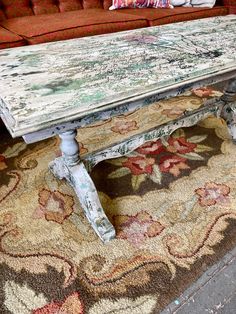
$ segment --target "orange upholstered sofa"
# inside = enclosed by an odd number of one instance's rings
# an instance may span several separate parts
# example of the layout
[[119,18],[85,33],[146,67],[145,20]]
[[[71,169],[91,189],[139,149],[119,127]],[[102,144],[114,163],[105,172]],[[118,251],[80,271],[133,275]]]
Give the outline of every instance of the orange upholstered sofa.
[[108,11],[112,0],[0,0],[0,49],[19,46],[67,39],[113,32],[157,25],[207,17],[221,15],[225,15],[229,13],[236,13],[236,0],[217,0],[216,5],[212,8],[186,8],[182,7],[171,9],[155,9],[151,8],[145,9],[127,9]]

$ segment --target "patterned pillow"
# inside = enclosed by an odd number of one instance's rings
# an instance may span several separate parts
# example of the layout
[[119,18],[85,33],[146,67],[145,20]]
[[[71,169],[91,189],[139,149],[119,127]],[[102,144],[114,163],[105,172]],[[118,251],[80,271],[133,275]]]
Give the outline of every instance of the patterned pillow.
[[108,9],[111,10],[112,10],[124,8],[145,8],[149,7],[158,8],[172,8],[172,6],[170,4],[170,0],[112,0],[112,6]]
[[215,4],[216,0],[170,0],[171,5],[174,6],[194,7],[207,7],[212,8]]

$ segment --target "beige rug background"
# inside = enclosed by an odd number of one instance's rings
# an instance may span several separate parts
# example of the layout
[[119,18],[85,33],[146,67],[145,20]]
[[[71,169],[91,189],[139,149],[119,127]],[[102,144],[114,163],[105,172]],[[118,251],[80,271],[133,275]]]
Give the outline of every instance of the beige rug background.
[[[48,162],[59,154],[58,139],[50,139],[39,143],[26,146],[21,139],[12,140],[7,133],[1,138],[0,152],[0,313],[46,313],[90,313],[159,313],[161,309],[175,298],[208,267],[235,245],[236,237],[234,232],[236,215],[236,147],[229,138],[225,123],[221,120],[212,117],[191,128],[178,130],[168,139],[147,144],[129,156],[99,164],[91,173],[99,192],[100,198],[107,214],[115,226],[117,233],[117,238],[105,245],[100,242],[89,225],[71,188],[63,181],[56,180],[47,168]],[[202,105],[204,98],[219,96],[221,92],[206,88],[196,90],[186,95],[151,106],[148,110],[141,110],[84,129],[78,136],[83,154],[98,148],[98,138],[101,147],[119,139],[154,125],[160,107],[170,116],[181,114],[186,107],[196,108]]]

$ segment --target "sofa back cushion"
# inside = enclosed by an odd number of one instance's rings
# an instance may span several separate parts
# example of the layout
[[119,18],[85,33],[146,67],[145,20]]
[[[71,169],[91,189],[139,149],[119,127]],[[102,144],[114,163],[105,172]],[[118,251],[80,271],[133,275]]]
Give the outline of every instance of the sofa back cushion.
[[30,0],[1,0],[1,6],[2,10],[7,18],[17,17],[20,16],[24,16],[33,14],[30,5]]
[[60,12],[71,11],[82,9],[99,8],[103,8],[103,0],[0,0],[0,20],[4,18],[11,18],[23,16],[47,14]]
[[72,11],[76,10],[81,9],[83,8],[81,2],[76,0],[60,0],[59,3],[59,8],[60,12],[71,11]]
[[36,15],[51,13],[58,13],[59,11],[59,9],[54,0],[33,0],[29,1],[32,6],[33,13]]
[[84,0],[83,3],[83,7],[84,9],[97,8],[103,8],[103,5],[102,0],[101,1],[99,0]]
[[111,5],[112,7],[112,0],[103,0],[103,5],[105,10],[108,10]]
[[5,18],[5,16],[1,2],[0,3],[0,20],[6,19]]

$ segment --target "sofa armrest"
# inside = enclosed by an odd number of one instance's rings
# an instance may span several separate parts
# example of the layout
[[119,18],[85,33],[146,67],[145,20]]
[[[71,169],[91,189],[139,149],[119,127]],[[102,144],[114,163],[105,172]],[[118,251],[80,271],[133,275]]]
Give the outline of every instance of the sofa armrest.
[[232,14],[236,14],[236,0],[223,0],[224,7],[225,6],[229,8],[229,13]]

